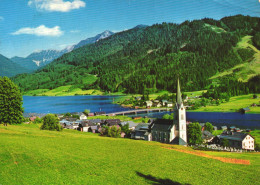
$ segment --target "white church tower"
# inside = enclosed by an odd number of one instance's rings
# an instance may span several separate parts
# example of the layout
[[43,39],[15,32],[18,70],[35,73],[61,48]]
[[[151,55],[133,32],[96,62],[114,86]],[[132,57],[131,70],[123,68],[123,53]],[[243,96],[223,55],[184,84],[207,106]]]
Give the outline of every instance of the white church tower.
[[179,145],[187,145],[187,137],[186,120],[186,111],[182,101],[181,94],[179,79],[178,77],[177,88],[176,98],[175,113],[175,121],[178,126],[179,136]]

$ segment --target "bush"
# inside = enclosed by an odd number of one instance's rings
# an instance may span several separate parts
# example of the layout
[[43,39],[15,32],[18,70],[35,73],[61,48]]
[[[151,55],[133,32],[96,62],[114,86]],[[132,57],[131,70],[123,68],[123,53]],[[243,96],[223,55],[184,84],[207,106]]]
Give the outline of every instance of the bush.
[[206,130],[212,133],[213,131],[213,125],[211,123],[207,122],[205,124],[205,130]]
[[42,130],[53,130],[62,131],[63,129],[64,128],[60,125],[59,124],[59,120],[57,116],[53,114],[48,114],[44,117],[43,118],[43,125],[41,127]]
[[102,127],[102,128],[100,132],[101,137],[102,136],[113,137],[117,138],[121,137],[121,129],[120,127],[118,128],[115,126],[110,127],[106,126]]
[[38,123],[42,123],[42,122],[41,118],[37,117],[36,118],[33,122],[33,123],[38,124]]

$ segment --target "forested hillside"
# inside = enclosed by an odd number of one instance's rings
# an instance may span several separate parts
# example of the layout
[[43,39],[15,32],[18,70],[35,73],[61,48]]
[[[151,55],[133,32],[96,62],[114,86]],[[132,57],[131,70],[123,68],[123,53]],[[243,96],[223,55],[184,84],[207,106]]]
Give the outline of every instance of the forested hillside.
[[15,75],[19,73],[22,73],[29,72],[28,70],[17,64],[12,61],[6,57],[0,54],[0,76],[5,76],[10,77]]
[[[147,90],[154,92],[158,90],[164,90],[175,91],[176,83],[176,77],[179,76],[182,85],[182,89],[188,91],[199,90],[210,86],[213,80],[211,77],[237,65],[245,62],[250,63],[254,58],[255,51],[249,47],[238,47],[239,40],[248,35],[252,36],[252,42],[258,49],[259,45],[257,41],[260,31],[260,18],[238,15],[236,16],[226,17],[218,21],[207,18],[200,20],[186,21],[181,24],[166,23],[158,24],[147,27],[138,27],[122,32],[113,35],[96,43],[84,46],[62,56],[42,69],[32,74],[24,74],[16,76],[13,80],[25,91],[36,89],[51,89],[62,86],[69,85],[83,89],[99,89],[109,92],[114,92],[118,91],[130,93],[142,93]],[[226,82],[227,77],[231,84],[237,80],[232,74],[222,79],[221,75],[218,79],[218,83]],[[259,91],[259,89],[249,88],[255,84],[255,76],[252,80],[247,80],[249,84],[243,84],[251,91]],[[89,83],[88,77],[93,79],[93,76],[97,77],[97,81]]]

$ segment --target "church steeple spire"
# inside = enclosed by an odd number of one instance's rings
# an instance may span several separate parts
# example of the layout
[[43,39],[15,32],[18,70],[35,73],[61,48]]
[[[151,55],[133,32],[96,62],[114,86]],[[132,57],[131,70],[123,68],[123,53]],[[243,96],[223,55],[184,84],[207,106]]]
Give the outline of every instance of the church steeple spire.
[[178,105],[181,105],[182,102],[181,93],[179,80],[179,77],[177,83],[177,88],[176,101]]

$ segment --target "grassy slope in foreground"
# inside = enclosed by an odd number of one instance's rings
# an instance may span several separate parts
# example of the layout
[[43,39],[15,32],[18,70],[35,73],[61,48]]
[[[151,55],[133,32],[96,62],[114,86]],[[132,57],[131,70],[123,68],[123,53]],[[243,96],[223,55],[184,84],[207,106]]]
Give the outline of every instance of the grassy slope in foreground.
[[[83,133],[71,130],[64,130],[63,132],[41,131],[38,125],[21,125],[4,127],[0,124],[0,184],[148,184],[161,182],[170,181],[177,183],[202,184],[257,184],[260,162],[260,156],[256,153],[231,153],[207,152],[207,154],[233,158],[250,160],[251,165],[247,165],[224,163],[217,160],[179,152],[161,147],[166,145],[155,142],[140,141],[127,139],[118,139],[102,137],[89,133]],[[185,150],[185,148],[180,146],[174,146]]]
[[[260,113],[260,107],[250,107],[253,103],[259,104],[260,99],[255,99],[251,98],[254,96],[251,94],[248,95],[244,95],[232,97],[230,98],[229,102],[223,103],[222,103],[218,106],[210,106],[202,107],[196,110],[192,110],[194,111],[201,112],[235,112],[239,110],[241,108],[249,107],[251,111],[247,113]],[[260,95],[260,94],[258,94],[258,98]]]

